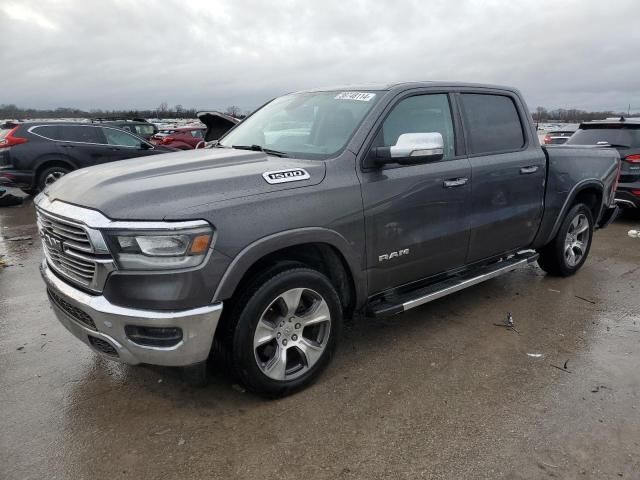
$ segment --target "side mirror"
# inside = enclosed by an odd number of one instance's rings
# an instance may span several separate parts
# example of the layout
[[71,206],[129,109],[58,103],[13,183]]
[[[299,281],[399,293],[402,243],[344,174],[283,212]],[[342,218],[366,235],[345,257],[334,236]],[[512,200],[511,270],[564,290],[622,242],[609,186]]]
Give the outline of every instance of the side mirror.
[[411,133],[401,134],[398,139],[396,145],[389,147],[377,147],[370,150],[367,160],[368,166],[379,166],[390,163],[397,163],[403,165],[412,165],[441,160],[444,155],[444,143],[442,135],[438,132],[431,132],[427,133]]
[[140,149],[144,150],[148,150],[152,148],[153,147],[149,144],[145,142],[141,142],[140,145]]

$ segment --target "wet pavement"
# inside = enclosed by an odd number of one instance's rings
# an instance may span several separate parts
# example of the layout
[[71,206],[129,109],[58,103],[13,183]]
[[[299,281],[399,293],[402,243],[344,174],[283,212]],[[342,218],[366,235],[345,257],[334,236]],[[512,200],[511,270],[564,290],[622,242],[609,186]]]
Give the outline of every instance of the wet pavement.
[[[640,222],[623,218],[597,235],[587,263],[575,278],[550,278],[534,265],[388,320],[356,319],[345,328],[338,355],[317,384],[293,397],[268,402],[233,387],[222,372],[216,373],[207,389],[194,389],[184,384],[177,369],[124,366],[101,359],[63,329],[51,313],[37,268],[41,257],[32,204],[0,209],[0,278],[0,479],[79,479],[294,478],[323,479],[430,478],[439,479],[640,478],[640,241],[626,236]],[[517,332],[493,325],[503,322],[511,311]]]

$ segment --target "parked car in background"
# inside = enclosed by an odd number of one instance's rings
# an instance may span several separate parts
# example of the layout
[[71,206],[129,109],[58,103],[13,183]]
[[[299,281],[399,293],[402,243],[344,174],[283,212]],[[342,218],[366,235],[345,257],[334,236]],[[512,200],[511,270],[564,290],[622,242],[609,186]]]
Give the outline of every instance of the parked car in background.
[[81,168],[135,157],[146,156],[169,152],[175,149],[154,145],[126,131],[106,124],[58,123],[27,122],[12,125],[0,130],[0,178],[7,184],[20,188],[29,193],[43,189],[71,171]]
[[619,117],[620,118],[597,121],[583,122],[576,133],[567,141],[567,145],[609,145],[617,149],[622,160],[621,171],[616,193],[616,202],[622,207],[640,209],[640,119]]
[[575,133],[578,128],[578,124],[566,124],[556,129],[549,131],[547,131],[543,138],[543,144],[562,144],[566,143],[569,138]]
[[148,140],[158,132],[158,128],[152,123],[148,122],[144,119],[113,119],[97,118],[92,120],[92,122],[108,125],[127,130],[137,136]]
[[228,115],[215,111],[203,111],[197,113],[198,118],[206,127],[205,138],[205,142],[212,142],[220,138],[236,125],[240,122],[240,120]]
[[206,127],[180,127],[178,128],[163,130],[151,137],[152,144],[168,146],[182,150],[187,150],[196,148],[200,144],[204,145],[204,139],[206,131]]
[[497,86],[417,82],[374,87],[316,90],[286,95],[264,105],[209,148],[154,157],[147,162],[124,162],[116,168],[98,166],[67,176],[35,198],[45,257],[41,267],[51,305],[60,322],[87,346],[108,359],[129,363],[188,367],[189,377],[206,380],[207,360],[215,350],[247,389],[273,397],[296,391],[313,381],[328,364],[339,340],[341,320],[361,311],[377,318],[398,314],[536,261],[549,275],[574,275],[586,261],[596,228],[605,227],[615,215],[614,192],[620,165],[619,153],[611,148],[540,147],[525,101],[517,90]]

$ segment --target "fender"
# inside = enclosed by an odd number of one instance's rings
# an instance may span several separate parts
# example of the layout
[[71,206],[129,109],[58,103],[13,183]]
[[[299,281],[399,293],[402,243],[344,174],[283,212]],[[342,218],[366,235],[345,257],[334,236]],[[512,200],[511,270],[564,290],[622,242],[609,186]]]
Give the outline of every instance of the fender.
[[346,261],[347,265],[353,278],[356,297],[356,307],[363,305],[366,300],[367,294],[366,280],[362,267],[363,258],[361,254],[357,253],[345,238],[336,231],[319,227],[309,227],[284,231],[264,237],[246,246],[233,260],[225,271],[213,297],[212,303],[230,298],[244,275],[254,263],[269,254],[287,247],[308,243],[324,243],[332,246],[340,252]]
[[540,230],[537,235],[534,244],[537,248],[548,244],[556,235],[564,218],[568,212],[578,194],[588,188],[595,188],[603,195],[602,202],[598,207],[596,218],[593,219],[596,224],[602,211],[603,205],[606,200],[604,197],[604,185],[602,181],[592,179],[588,179],[580,182],[573,186],[563,204],[558,215],[557,215],[550,233],[545,234],[545,227],[541,226]]

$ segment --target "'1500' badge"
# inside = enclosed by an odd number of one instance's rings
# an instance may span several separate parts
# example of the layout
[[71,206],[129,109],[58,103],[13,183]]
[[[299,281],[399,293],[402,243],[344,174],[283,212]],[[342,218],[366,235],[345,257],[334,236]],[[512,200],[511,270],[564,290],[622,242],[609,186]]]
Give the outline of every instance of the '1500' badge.
[[268,172],[262,174],[264,179],[270,184],[275,184],[298,181],[303,180],[308,180],[310,177],[309,173],[304,169],[300,168],[294,168]]

